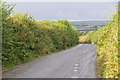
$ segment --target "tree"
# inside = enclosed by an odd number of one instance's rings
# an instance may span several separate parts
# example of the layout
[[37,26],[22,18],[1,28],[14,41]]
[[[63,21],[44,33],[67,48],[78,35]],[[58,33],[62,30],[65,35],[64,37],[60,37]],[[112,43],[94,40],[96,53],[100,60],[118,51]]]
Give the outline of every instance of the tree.
[[69,27],[71,26],[71,23],[67,20],[59,20],[57,21]]
[[4,2],[0,1],[0,5],[1,3],[0,8],[0,13],[1,11],[0,16],[1,20],[0,18],[0,23],[2,23],[3,27],[6,23],[6,18],[10,16],[11,14],[12,12],[13,14],[13,9],[15,5],[16,4],[6,4],[6,2]]

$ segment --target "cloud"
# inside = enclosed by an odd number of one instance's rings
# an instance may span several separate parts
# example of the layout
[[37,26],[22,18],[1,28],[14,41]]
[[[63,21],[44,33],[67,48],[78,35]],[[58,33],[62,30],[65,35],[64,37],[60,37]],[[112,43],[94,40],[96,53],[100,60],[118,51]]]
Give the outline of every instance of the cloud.
[[40,20],[50,20],[65,19],[76,20],[95,19],[105,19],[104,15],[113,13],[115,11],[115,7],[116,3],[109,2],[107,3],[101,2],[103,3],[97,3],[93,2],[89,3],[85,2],[86,3],[78,2],[72,2],[74,3],[66,2],[42,2],[22,3],[18,2],[20,3],[16,3],[15,11],[22,13],[29,12],[27,13],[32,13],[35,18],[35,19]]

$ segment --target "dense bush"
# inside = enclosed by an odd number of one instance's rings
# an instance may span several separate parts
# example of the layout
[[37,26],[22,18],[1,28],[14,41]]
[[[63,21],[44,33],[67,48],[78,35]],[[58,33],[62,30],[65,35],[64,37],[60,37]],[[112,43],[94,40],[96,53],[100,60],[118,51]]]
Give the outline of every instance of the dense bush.
[[[2,44],[3,46],[2,51],[2,55],[3,69],[5,68],[9,68],[14,66],[20,64],[24,63],[37,57],[45,55],[59,50],[65,49],[69,47],[73,46],[79,43],[78,36],[77,32],[73,29],[70,23],[66,20],[59,20],[58,22],[46,21],[42,21],[42,22],[34,20],[30,15],[26,14],[15,13],[11,17],[9,13],[7,17],[2,17],[4,18],[3,20],[4,24],[3,25],[3,31],[2,40],[3,38]],[[11,8],[5,8],[6,4],[4,3],[3,9],[2,13],[7,13],[4,11],[12,11],[13,7]]]
[[79,36],[83,36],[89,33],[86,31],[80,31],[79,34]]
[[113,20],[110,22],[105,26],[101,28],[97,31],[93,31],[88,34],[88,38],[85,40],[88,42],[90,42],[94,44],[97,44],[97,63],[98,77],[103,78],[118,78],[119,73],[118,72],[118,67],[119,69],[118,62],[118,56],[119,58],[118,51],[118,46],[119,48],[118,43],[118,18],[119,12],[116,12],[115,16],[114,14],[113,16]]

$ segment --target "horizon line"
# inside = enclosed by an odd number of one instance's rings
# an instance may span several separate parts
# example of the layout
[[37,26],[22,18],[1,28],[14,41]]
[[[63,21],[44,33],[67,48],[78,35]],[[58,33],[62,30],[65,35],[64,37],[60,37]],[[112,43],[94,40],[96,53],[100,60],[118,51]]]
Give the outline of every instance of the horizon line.
[[[111,21],[113,19],[93,19],[81,20],[75,20],[63,19],[60,19],[56,20],[48,20],[51,21],[55,21],[62,20],[75,21]],[[44,20],[37,20],[40,21],[46,21]]]

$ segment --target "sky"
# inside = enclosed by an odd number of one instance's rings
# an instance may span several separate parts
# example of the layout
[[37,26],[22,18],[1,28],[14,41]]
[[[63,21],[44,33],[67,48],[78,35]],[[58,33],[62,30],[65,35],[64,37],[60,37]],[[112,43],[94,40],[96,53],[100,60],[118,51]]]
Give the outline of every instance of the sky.
[[[23,13],[31,13],[34,17],[37,20],[41,20],[39,21],[46,20],[50,20],[55,21],[59,19],[76,20],[80,21],[83,20],[109,20],[110,18],[109,16],[115,12],[116,8],[117,2],[113,2],[113,0],[109,0],[109,3],[108,1],[107,3],[108,0],[103,0],[106,1],[106,2],[89,2],[91,1],[91,0],[89,0],[90,1],[88,2],[29,2],[34,0],[30,0],[27,2],[23,2],[20,0],[15,1],[11,0],[6,0],[8,1],[12,1],[17,4],[16,5],[14,9],[16,12]],[[89,1],[87,0],[86,0],[83,1]],[[43,0],[46,1],[48,0]],[[93,0],[92,0],[92,1],[95,1]]]
[[13,2],[118,2],[120,0],[4,0],[2,1]]

